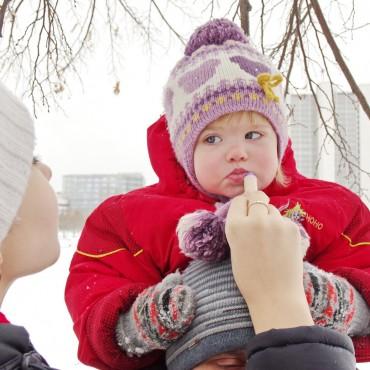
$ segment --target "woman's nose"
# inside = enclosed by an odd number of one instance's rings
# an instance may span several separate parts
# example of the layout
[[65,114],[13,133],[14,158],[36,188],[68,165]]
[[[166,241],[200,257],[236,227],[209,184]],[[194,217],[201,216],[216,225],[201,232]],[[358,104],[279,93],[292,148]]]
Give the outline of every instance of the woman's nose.
[[50,167],[44,163],[42,162],[37,162],[35,165],[45,177],[48,181],[51,179],[52,175],[52,171]]

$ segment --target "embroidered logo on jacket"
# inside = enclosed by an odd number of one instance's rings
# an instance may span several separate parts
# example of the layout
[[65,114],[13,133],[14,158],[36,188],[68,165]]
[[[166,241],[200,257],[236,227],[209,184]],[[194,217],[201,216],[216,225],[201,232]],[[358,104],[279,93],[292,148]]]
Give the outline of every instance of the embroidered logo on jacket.
[[283,216],[290,218],[292,221],[301,223],[305,218],[306,217],[306,213],[302,208],[301,204],[298,201],[294,207],[290,208],[284,210],[285,209],[283,208],[287,208],[289,205],[289,201],[288,204],[281,209],[285,211],[283,212]]
[[298,202],[296,202],[296,203],[293,207],[289,208],[289,201],[288,204],[280,208],[281,213],[283,210],[283,216],[290,218],[292,221],[301,223],[305,220],[314,227],[319,230],[322,230],[324,225],[320,222],[313,216],[308,214],[302,207],[302,205]]

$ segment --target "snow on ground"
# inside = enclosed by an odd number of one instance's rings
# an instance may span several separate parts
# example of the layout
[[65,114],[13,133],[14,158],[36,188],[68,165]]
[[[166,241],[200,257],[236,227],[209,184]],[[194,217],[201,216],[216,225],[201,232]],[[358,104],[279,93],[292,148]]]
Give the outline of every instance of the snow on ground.
[[77,340],[72,329],[72,323],[64,302],[64,288],[70,262],[76,246],[77,237],[70,235],[61,239],[61,254],[57,263],[42,272],[16,281],[7,294],[2,307],[2,311],[12,323],[25,326],[30,333],[32,342],[37,349],[47,360],[51,365],[63,370],[82,369],[93,369],[81,364],[77,359]]
[[[40,273],[18,280],[10,289],[2,306],[2,310],[12,323],[25,326],[31,334],[31,338],[35,346],[51,365],[62,370],[74,370],[93,369],[81,364],[77,358],[77,340],[72,329],[72,323],[64,303],[64,288],[70,262],[77,243],[77,236],[68,235],[61,238],[61,257],[55,265]],[[370,363],[357,365],[359,370],[370,370]]]

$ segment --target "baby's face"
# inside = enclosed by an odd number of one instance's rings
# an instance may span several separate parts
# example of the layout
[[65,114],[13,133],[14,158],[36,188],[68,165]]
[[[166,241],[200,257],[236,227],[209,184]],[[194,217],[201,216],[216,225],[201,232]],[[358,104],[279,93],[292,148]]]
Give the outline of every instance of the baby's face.
[[221,117],[206,127],[199,136],[194,150],[194,167],[197,180],[204,190],[212,194],[222,195],[231,198],[243,193],[243,179],[248,172],[252,172],[256,175],[259,189],[264,189],[272,182],[276,175],[279,164],[277,150],[277,137],[268,120],[258,113],[250,112],[238,112]]

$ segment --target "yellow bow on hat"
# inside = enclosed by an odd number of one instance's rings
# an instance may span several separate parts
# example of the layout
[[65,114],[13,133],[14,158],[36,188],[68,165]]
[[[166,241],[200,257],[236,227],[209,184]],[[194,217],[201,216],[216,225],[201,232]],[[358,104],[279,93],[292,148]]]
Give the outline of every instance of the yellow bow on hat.
[[267,99],[277,102],[279,102],[279,97],[273,92],[272,88],[277,86],[278,85],[282,82],[283,78],[281,74],[275,74],[271,75],[270,73],[260,73],[257,77],[257,81],[263,90],[265,94]]

